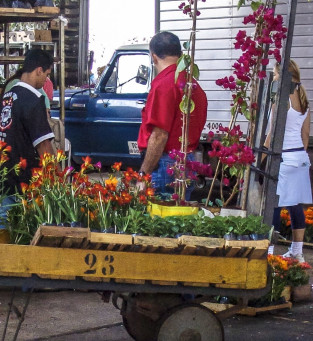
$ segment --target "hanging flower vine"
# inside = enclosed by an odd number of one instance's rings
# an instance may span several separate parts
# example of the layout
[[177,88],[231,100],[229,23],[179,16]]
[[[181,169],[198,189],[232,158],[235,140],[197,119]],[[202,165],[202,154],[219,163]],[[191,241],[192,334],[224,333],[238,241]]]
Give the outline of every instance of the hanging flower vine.
[[[182,72],[186,72],[186,82],[183,87],[183,96],[180,104],[180,108],[182,115],[182,125],[181,148],[180,153],[174,150],[171,154],[176,163],[167,171],[175,176],[174,187],[175,192],[172,198],[178,203],[180,204],[185,202],[186,188],[189,185],[192,178],[192,172],[189,170],[197,168],[203,170],[201,165],[197,165],[189,163],[188,167],[186,158],[188,149],[188,142],[190,114],[195,110],[195,104],[192,98],[192,91],[195,84],[193,79],[199,79],[199,68],[194,62],[196,34],[196,18],[200,15],[200,11],[198,11],[198,0],[190,0],[181,3],[178,7],[181,11],[192,19],[192,27],[189,40],[182,45],[188,51],[180,57],[177,63],[177,67],[175,75],[175,82],[177,82],[179,74]],[[202,2],[206,2],[206,0],[201,0]]]
[[[246,153],[252,154],[252,145],[254,140],[255,120],[258,108],[257,101],[260,81],[266,77],[266,67],[269,62],[269,56],[273,56],[279,63],[281,60],[280,50],[282,46],[282,42],[286,37],[287,28],[283,24],[283,17],[280,15],[275,15],[273,6],[274,1],[268,0],[264,2],[258,1],[251,1],[251,7],[254,12],[244,18],[243,23],[245,25],[251,24],[255,26],[253,37],[249,37],[246,30],[239,30],[235,39],[234,48],[243,52],[233,65],[234,70],[232,75],[216,80],[217,85],[231,91],[232,95],[231,110],[231,120],[226,135],[229,135],[234,129],[238,115],[241,114],[245,116],[249,122],[249,126],[246,139]],[[221,160],[220,153],[214,153],[213,147],[213,154],[219,158],[216,170],[208,196],[206,204],[208,204],[217,175],[221,172],[221,176],[224,181],[226,172],[230,168],[230,176],[236,175],[235,168],[237,161],[231,166]],[[245,4],[246,0],[241,0],[238,4],[238,8]],[[235,159],[236,151],[228,157]],[[234,188],[236,193],[238,189],[237,182]],[[245,165],[246,170],[251,162],[250,162]],[[224,206],[228,205],[229,201],[225,201]],[[209,138],[214,134],[210,131]]]

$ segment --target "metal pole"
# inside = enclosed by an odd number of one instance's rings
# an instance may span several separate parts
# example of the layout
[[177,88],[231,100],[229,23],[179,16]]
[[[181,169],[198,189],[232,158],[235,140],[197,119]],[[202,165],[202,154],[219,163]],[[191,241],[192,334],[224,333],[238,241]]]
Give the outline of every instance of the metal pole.
[[158,33],[160,30],[160,0],[155,0],[155,33]]
[[[269,158],[266,171],[273,177],[276,178],[279,172],[281,157],[280,158],[285,130],[281,127],[285,127],[288,108],[288,103],[291,84],[291,76],[288,71],[294,28],[297,4],[297,0],[289,0],[288,5],[288,12],[286,25],[288,30],[287,35],[282,54],[281,71],[276,98],[276,109],[273,113],[273,124],[270,145],[269,151],[270,150],[280,155],[269,155],[268,158]],[[263,196],[263,201],[262,205],[263,209],[264,222],[272,226],[272,220],[274,207],[277,207],[278,203],[278,197],[276,194],[277,182],[270,178],[266,178],[264,189],[266,195]]]
[[80,0],[79,9],[80,9],[79,20],[79,39],[78,62],[78,69],[77,80],[79,86],[87,82],[89,77],[88,59],[89,39],[89,0]]
[[[60,111],[60,115],[59,119],[62,121],[63,125],[63,130],[64,128],[65,114],[65,62],[64,41],[64,35],[65,27],[64,29],[65,24],[63,19],[59,17],[59,51],[60,63],[59,68],[60,66],[59,73],[59,95]],[[63,138],[62,137],[60,146],[61,150],[65,151],[65,138]],[[63,134],[63,137],[65,137],[65,134]],[[64,168],[64,165],[62,165],[62,168]]]
[[61,19],[59,19],[60,26],[59,35],[59,55],[60,59],[59,70],[59,90],[60,110],[60,118],[64,124],[65,112],[65,87],[64,83],[65,77],[65,63],[64,42],[64,21]]

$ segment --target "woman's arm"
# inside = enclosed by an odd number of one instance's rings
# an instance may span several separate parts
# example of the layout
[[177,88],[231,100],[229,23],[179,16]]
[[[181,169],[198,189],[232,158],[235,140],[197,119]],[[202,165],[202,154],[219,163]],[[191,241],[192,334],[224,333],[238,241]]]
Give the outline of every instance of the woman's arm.
[[301,135],[304,146],[304,149],[307,150],[309,142],[310,128],[310,110],[308,110],[308,113],[306,119],[304,121],[301,132]]
[[272,129],[273,123],[273,112],[275,112],[275,104],[273,104],[271,110],[269,122],[268,121],[269,127],[268,133],[267,135],[264,143],[264,147],[269,148],[271,136]]

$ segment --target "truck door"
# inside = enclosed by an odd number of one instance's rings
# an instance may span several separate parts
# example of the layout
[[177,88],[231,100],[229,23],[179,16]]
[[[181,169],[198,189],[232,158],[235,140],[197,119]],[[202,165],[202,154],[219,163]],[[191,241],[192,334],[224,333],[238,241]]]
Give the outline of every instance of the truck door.
[[[96,89],[94,99],[89,102],[88,113],[90,121],[87,129],[89,129],[91,156],[94,161],[100,160],[104,165],[110,165],[117,161],[122,161],[125,166],[135,166],[140,164],[140,156],[137,145],[138,134],[141,121],[141,111],[145,104],[150,85],[152,69],[151,59],[148,52],[144,53],[130,51],[128,53],[124,51],[116,54],[105,71],[105,73]],[[145,75],[140,77],[140,72]]]

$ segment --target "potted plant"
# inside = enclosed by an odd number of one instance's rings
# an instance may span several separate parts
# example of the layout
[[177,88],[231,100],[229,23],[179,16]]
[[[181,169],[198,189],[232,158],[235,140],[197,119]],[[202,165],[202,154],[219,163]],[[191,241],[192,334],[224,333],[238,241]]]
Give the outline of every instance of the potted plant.
[[270,295],[270,302],[278,300],[281,296],[283,291],[286,286],[291,286],[291,297],[293,301],[297,302],[311,298],[311,286],[309,283],[309,275],[307,270],[312,268],[308,263],[299,263],[297,260],[289,258],[285,258],[281,256],[273,255],[268,255],[268,262],[270,266],[271,270],[272,280],[272,289]]
[[289,266],[288,275],[288,282],[291,287],[291,297],[292,301],[297,302],[303,301],[311,299],[312,286],[309,282],[309,275],[307,270],[312,268],[308,263],[300,263],[294,259],[288,259]]

